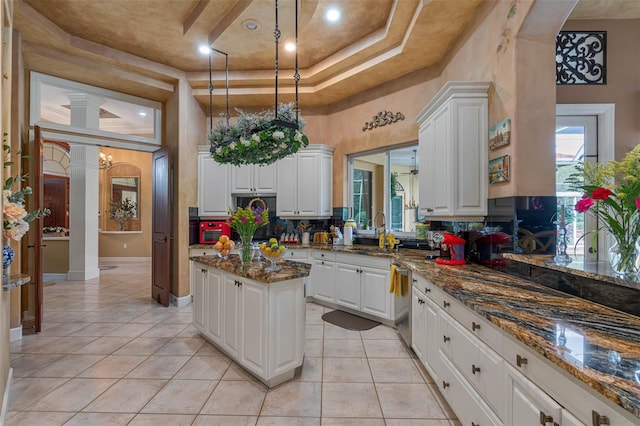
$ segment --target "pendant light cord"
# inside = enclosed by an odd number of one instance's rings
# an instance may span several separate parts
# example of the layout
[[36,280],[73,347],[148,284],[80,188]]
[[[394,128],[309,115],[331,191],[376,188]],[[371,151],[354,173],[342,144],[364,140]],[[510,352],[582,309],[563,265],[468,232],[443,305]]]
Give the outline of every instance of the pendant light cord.
[[298,89],[300,77],[298,63],[298,0],[295,0],[295,70],[294,74],[295,88],[295,102],[296,120],[296,124],[300,123],[299,122],[299,108]]
[[230,117],[229,106],[229,63],[228,54],[224,52],[214,48],[209,48],[209,56],[208,60],[209,70],[209,104],[210,126],[211,133],[213,129],[213,92],[214,88],[212,76],[212,53],[215,52],[221,54],[225,56],[225,80],[226,102],[226,111],[225,115],[226,121],[227,126],[229,126]]
[[278,87],[279,57],[279,41],[281,34],[279,27],[278,12],[278,0],[275,0],[275,26],[274,30],[275,48],[275,96],[274,111],[275,119],[278,120]]

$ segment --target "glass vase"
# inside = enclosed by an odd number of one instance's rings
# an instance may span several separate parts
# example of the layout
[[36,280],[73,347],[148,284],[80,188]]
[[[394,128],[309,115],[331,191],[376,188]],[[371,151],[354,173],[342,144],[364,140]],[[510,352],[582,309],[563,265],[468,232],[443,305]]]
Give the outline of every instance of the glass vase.
[[238,249],[240,259],[243,264],[250,264],[253,258],[255,250],[253,246],[253,235],[240,235],[241,240],[241,244]]
[[614,272],[624,278],[633,278],[637,277],[640,270],[640,239],[630,242],[622,242],[617,241],[609,250],[609,262]]

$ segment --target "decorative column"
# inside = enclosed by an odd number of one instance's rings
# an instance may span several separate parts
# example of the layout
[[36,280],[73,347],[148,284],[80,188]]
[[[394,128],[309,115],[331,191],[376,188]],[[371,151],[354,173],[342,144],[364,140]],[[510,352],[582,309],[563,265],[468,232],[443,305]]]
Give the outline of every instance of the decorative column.
[[[98,257],[99,237],[98,222],[99,200],[99,168],[98,164],[99,152],[99,146],[72,144],[70,151],[71,156],[70,165],[70,180],[69,263],[68,280],[87,280],[99,277]],[[67,95],[71,102],[71,126],[98,130],[100,105],[104,101],[98,97],[81,93],[71,93]]]

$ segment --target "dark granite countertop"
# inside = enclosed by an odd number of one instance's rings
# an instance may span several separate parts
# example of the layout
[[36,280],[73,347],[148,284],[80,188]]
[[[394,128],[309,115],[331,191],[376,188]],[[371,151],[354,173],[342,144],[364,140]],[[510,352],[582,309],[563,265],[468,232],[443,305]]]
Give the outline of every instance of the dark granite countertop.
[[270,264],[267,262],[263,262],[254,259],[250,265],[242,265],[239,256],[232,254],[225,260],[221,259],[217,256],[195,256],[190,258],[191,260],[229,272],[239,276],[248,278],[263,283],[272,283],[294,279],[308,276],[312,265],[307,263],[284,260],[280,260],[276,263],[282,270],[275,272],[269,272],[265,270]]
[[3,285],[2,285],[4,292],[21,286],[30,282],[32,278],[26,274],[9,274],[7,278],[3,277]]

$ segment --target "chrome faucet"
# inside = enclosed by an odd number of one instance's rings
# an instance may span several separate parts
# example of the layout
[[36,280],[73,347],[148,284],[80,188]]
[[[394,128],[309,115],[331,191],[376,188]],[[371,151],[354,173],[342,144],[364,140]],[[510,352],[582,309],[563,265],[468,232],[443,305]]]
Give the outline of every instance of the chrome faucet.
[[373,222],[375,229],[375,238],[379,238],[380,233],[379,229],[376,224],[376,220],[381,213],[383,219],[382,228],[383,232],[384,244],[384,248],[386,248],[388,244],[387,245],[386,226],[386,217],[384,212],[383,211],[379,211],[375,214]]

